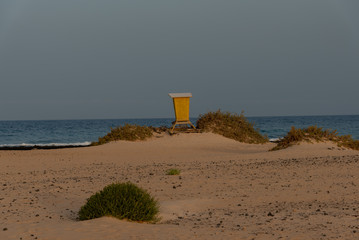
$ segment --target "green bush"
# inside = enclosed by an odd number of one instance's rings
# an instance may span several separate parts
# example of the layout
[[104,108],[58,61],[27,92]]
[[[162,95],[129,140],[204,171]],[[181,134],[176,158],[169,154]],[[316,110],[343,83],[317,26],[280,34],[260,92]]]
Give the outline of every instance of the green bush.
[[232,114],[228,112],[222,112],[219,110],[215,112],[209,112],[203,115],[200,115],[197,121],[197,128],[202,129],[200,130],[211,132],[222,135],[225,137],[233,139],[240,142],[249,143],[264,143],[268,142],[268,137],[260,134],[259,130],[254,128],[254,124],[249,122],[244,116],[243,111],[240,115],[236,114]]
[[90,197],[85,205],[79,210],[79,220],[87,220],[97,218],[104,216],[112,216],[121,219],[127,219],[133,221],[148,221],[153,222],[157,220],[157,215],[159,212],[158,202],[144,190],[129,182],[127,183],[117,183],[106,186],[102,191],[98,192]]
[[167,170],[166,174],[169,175],[179,175],[181,171],[177,169],[170,169],[168,170]]
[[313,139],[318,142],[323,141],[331,141],[335,143],[339,146],[342,146],[356,150],[359,150],[359,140],[353,140],[350,135],[340,136],[337,135],[337,130],[332,131],[327,129],[323,131],[323,128],[315,126],[309,126],[308,128],[298,129],[292,126],[290,130],[285,137],[280,140],[275,147],[269,151],[273,151],[287,148],[292,145],[297,144],[304,141],[307,142],[312,142]]
[[118,127],[110,130],[112,131],[103,137],[99,137],[98,142],[93,142],[92,145],[99,145],[107,143],[113,141],[122,140],[133,141],[140,140],[144,140],[153,136],[153,129],[149,127],[143,126],[133,125],[127,124],[124,126]]

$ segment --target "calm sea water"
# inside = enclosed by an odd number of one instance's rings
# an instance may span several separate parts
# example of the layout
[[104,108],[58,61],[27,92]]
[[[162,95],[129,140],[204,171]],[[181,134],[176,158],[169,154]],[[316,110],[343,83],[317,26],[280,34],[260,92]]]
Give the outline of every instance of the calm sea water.
[[[25,146],[42,145],[46,146],[87,145],[109,132],[111,128],[123,125],[127,123],[157,127],[162,126],[171,126],[172,118],[166,118],[162,119],[115,119],[93,120],[62,120],[40,121],[0,121],[0,147],[9,146]],[[274,139],[285,136],[292,126],[299,128],[303,128],[312,125],[316,125],[328,129],[337,129],[340,135],[346,135],[350,134],[355,139],[359,139],[359,115],[353,115],[349,116],[310,116],[288,117],[248,117],[248,120],[255,123],[256,128],[260,129],[261,133],[266,134],[269,138]],[[194,124],[197,118],[192,118],[191,120]]]

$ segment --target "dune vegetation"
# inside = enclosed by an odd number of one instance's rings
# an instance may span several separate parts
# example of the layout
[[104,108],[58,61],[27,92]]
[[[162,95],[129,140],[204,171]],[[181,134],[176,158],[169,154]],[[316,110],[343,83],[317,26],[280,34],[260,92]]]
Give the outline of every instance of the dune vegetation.
[[158,203],[148,192],[132,183],[129,182],[125,183],[117,183],[106,186],[102,191],[98,192],[90,197],[85,205],[80,208],[79,215],[79,220],[87,220],[97,218],[104,216],[111,216],[120,219],[125,219],[133,221],[140,221],[153,222],[158,220],[157,215],[159,212],[159,208]]
[[[254,128],[254,124],[249,122],[245,117],[243,113],[239,115],[234,113],[224,112],[218,111],[214,112],[209,112],[198,117],[197,124],[197,132],[212,132],[237,141],[247,143],[264,143],[268,142],[268,137],[260,134],[259,130]],[[160,133],[166,132],[172,135],[169,127],[151,127],[126,124],[126,125],[111,129],[109,133],[104,136],[99,138],[97,142],[92,143],[93,146],[100,145],[113,141],[124,140],[130,141],[145,140],[153,136],[154,133]],[[186,132],[187,128],[179,128],[176,132]]]
[[269,141],[267,136],[263,136],[259,131],[259,130],[254,128],[254,123],[250,123],[244,116],[243,112],[239,115],[234,113],[226,112],[222,112],[219,110],[215,112],[209,112],[205,114],[200,115],[196,123],[198,128],[206,132],[212,132],[237,141],[245,143],[255,143],[257,144],[266,143]]
[[181,171],[178,169],[173,168],[171,169],[170,169],[166,171],[166,175],[180,175]]
[[295,144],[299,144],[301,142],[312,142],[314,141],[319,142],[330,141],[336,143],[340,147],[345,147],[356,150],[359,150],[359,140],[354,140],[350,135],[338,136],[337,130],[329,130],[327,129],[323,130],[323,128],[315,126],[310,126],[307,128],[300,129],[293,126],[284,138],[280,139],[275,147],[270,150],[273,151],[287,148]]
[[[255,124],[248,121],[243,113],[239,114],[227,112],[223,112],[220,110],[199,115],[197,122],[196,121],[197,132],[210,132],[221,135],[227,138],[233,139],[240,142],[254,144],[261,144],[269,142],[269,140],[267,136],[261,134],[259,129],[255,128]],[[336,130],[323,129],[323,128],[315,126],[311,126],[302,129],[292,126],[291,130],[282,138],[278,141],[276,146],[269,151],[273,151],[287,148],[301,142],[319,142],[330,141],[335,143],[340,147],[344,147],[356,150],[359,150],[359,140],[355,140],[349,135],[339,136]],[[97,142],[92,143],[93,146],[100,145],[113,141],[123,140],[132,141],[145,140],[152,137],[154,133],[161,134],[166,132],[171,135],[170,128],[163,126],[161,127],[141,126],[129,124],[115,128],[112,128],[110,132],[104,136],[99,138]],[[178,132],[183,132],[186,128],[183,130]]]
[[124,140],[131,141],[144,140],[153,136],[153,130],[151,127],[126,124],[126,125],[111,129],[111,132],[104,136],[99,138],[97,142],[93,142],[92,144],[93,146],[100,145],[113,141]]

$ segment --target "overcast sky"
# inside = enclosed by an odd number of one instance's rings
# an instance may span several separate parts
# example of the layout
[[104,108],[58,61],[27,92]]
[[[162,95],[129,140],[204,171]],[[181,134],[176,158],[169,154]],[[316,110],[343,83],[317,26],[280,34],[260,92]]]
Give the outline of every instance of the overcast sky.
[[168,92],[192,92],[191,116],[219,109],[238,113],[244,110],[246,116],[320,115],[359,114],[359,0],[353,0],[269,0],[256,1],[226,0],[150,1],[70,0],[53,1],[45,0],[0,0],[0,120],[60,119],[131,118],[173,117],[173,107]]

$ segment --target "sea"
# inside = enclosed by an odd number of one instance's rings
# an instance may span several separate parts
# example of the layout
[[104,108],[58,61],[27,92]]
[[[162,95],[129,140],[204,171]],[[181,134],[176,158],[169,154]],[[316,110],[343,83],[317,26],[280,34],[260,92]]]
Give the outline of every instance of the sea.
[[[163,126],[170,127],[174,118],[152,118],[150,119],[107,119],[85,120],[44,120],[28,121],[0,121],[0,149],[4,149],[20,147],[30,148],[35,146],[52,147],[63,147],[88,146],[99,138],[107,134],[113,128],[127,124],[135,124],[143,126],[149,126],[158,127]],[[268,136],[270,140],[274,141],[285,136],[292,126],[299,128],[304,128],[313,125],[333,130],[336,129],[339,135],[351,135],[354,139],[359,140],[359,115],[339,115],[335,116],[289,116],[267,117],[246,117],[261,133]],[[190,118],[191,122],[195,124],[197,120],[196,118]]]

